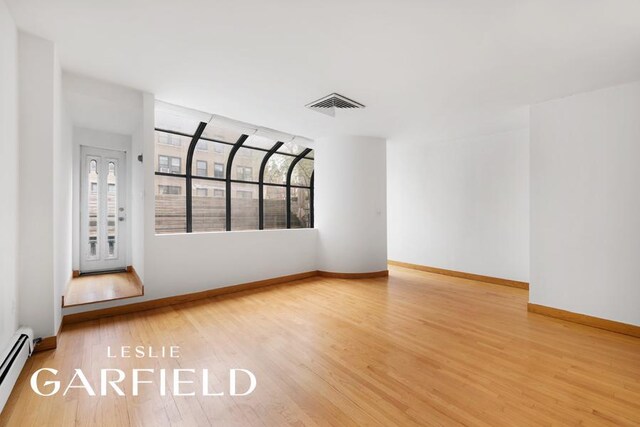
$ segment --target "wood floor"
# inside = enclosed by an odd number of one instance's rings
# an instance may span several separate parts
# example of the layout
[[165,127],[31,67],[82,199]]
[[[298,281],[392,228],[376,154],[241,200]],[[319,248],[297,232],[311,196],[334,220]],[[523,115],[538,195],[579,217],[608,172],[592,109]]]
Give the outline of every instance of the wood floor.
[[[0,419],[0,426],[63,425],[231,426],[374,425],[378,426],[453,425],[523,426],[530,425],[640,425],[640,339],[566,322],[527,312],[527,291],[394,267],[387,278],[355,280],[316,278],[149,311],[66,326],[61,334],[57,350],[37,354],[30,359]],[[68,382],[75,368],[82,368],[94,385],[98,383],[100,368],[121,368],[129,374],[132,368],[209,368],[214,385],[225,382],[229,368],[249,368],[257,377],[257,390],[247,397],[161,397],[157,385],[141,385],[146,392],[138,396],[96,398],[87,396],[83,390],[71,390],[67,396],[39,397],[29,387],[29,374],[42,367],[58,368],[61,378]],[[180,359],[109,359],[105,353],[108,345],[181,345]]]
[[83,275],[72,279],[69,284],[65,293],[64,300],[64,306],[66,307],[110,300],[133,297],[142,295],[142,286],[133,272],[123,272],[121,273],[113,273],[94,275]]

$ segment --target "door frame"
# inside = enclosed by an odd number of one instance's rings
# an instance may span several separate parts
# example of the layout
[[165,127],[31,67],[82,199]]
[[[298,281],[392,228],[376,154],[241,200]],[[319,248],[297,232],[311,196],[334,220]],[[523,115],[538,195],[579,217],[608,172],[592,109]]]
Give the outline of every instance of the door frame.
[[[127,219],[129,210],[127,192],[127,154],[126,150],[107,149],[81,145],[80,149],[79,216],[79,267],[80,273],[91,273],[103,271],[120,271],[127,269],[128,229]],[[116,220],[118,233],[116,237],[117,247],[117,257],[109,260],[102,259],[108,248],[108,242],[106,238],[99,242],[98,252],[100,255],[98,260],[87,260],[88,247],[86,243],[89,217],[87,206],[88,184],[87,176],[89,171],[89,163],[87,157],[99,158],[98,167],[98,175],[106,177],[107,173],[107,162],[102,160],[115,159],[118,165],[116,174],[117,182],[117,195]],[[107,223],[103,220],[98,222],[98,234],[106,236]],[[106,218],[107,214],[106,202],[99,205],[100,218]],[[104,185],[98,186],[99,198],[104,190],[107,195],[108,187],[104,177]],[[119,217],[123,217],[125,219],[120,222]]]

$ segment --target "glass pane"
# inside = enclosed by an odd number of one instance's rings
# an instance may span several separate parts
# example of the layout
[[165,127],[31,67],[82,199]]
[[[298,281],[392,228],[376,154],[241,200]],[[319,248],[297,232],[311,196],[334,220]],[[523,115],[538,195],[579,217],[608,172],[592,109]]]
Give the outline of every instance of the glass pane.
[[243,146],[248,147],[254,147],[269,150],[275,145],[277,141],[264,137],[255,135],[250,135],[244,143]]
[[265,185],[264,188],[264,229],[282,229],[286,228],[286,189],[282,187],[269,186]]
[[181,177],[155,176],[155,225],[157,234],[176,233],[181,233],[186,232],[186,190],[185,192],[186,179]]
[[284,143],[278,150],[278,152],[282,153],[286,153],[290,154],[297,155],[304,151],[307,147],[302,146],[294,143]]
[[278,154],[273,154],[269,159],[266,166],[264,176],[264,183],[286,184],[286,178],[289,167],[294,158],[294,157]]
[[310,189],[295,188],[291,188],[291,228],[310,228]]
[[232,179],[258,182],[260,166],[266,152],[247,148],[240,148],[236,153],[233,163],[232,175]]
[[193,159],[192,168],[192,174],[195,176],[202,176],[220,178],[225,178],[227,161],[229,153],[234,146],[203,140],[199,140],[196,146]]
[[231,230],[254,230],[258,229],[258,185],[252,184],[246,184],[232,183],[231,188]]
[[87,245],[87,260],[94,260],[99,259],[100,255],[99,250],[99,229],[98,225],[100,208],[99,203],[98,161],[94,158],[87,158],[88,165],[87,169],[88,177],[88,191],[86,200],[88,204],[87,208],[88,216],[88,241],[84,243]]
[[314,156],[314,152],[313,150],[308,153],[307,154],[305,157],[306,158],[312,158],[313,160]]
[[109,161],[108,164],[107,185],[108,189],[107,194],[107,239],[106,258],[118,258],[117,250],[118,204],[116,167],[116,163],[113,161]]
[[235,144],[238,140],[242,134],[241,132],[234,130],[217,126],[212,122],[205,127],[203,132],[202,137],[230,143]]
[[161,129],[170,130],[191,135],[193,135],[200,123],[200,118],[190,117],[186,112],[183,114],[173,111],[168,111],[161,108],[156,108],[155,113],[155,127]]
[[193,179],[192,202],[192,228],[194,232],[201,232],[222,231],[226,231],[226,210],[225,183],[207,180]]
[[179,174],[185,174],[186,159],[191,138],[158,131],[155,132],[156,143],[155,170],[159,172]]
[[313,160],[302,158],[296,165],[293,170],[291,180],[291,185],[310,186],[311,181],[311,176],[313,172],[314,163]]

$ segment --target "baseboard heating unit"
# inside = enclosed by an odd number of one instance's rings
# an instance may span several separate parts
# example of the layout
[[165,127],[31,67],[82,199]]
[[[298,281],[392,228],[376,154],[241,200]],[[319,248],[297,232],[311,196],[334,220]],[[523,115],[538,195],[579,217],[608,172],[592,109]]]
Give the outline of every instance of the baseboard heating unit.
[[33,330],[25,327],[18,330],[8,344],[0,356],[0,411],[1,413],[8,399],[22,369],[27,359],[33,351]]

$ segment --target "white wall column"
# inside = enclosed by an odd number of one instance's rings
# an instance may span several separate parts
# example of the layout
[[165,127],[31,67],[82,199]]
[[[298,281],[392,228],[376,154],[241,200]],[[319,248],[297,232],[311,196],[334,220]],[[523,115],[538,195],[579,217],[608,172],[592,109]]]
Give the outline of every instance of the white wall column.
[[17,30],[5,3],[0,1],[0,157],[3,161],[3,166],[0,170],[0,180],[3,184],[3,206],[0,210],[0,222],[2,226],[2,235],[0,239],[0,270],[2,277],[0,284],[0,351],[3,351],[18,327],[17,307],[18,299],[18,266],[17,253],[19,236],[18,231],[18,181],[18,64],[18,35]]
[[637,165],[640,154],[640,81],[536,104],[531,109],[531,286],[529,298],[532,303],[640,326],[640,264],[637,257],[640,252],[640,170]]
[[318,270],[345,273],[360,273],[387,270],[386,180],[386,140],[379,138],[358,136],[323,137],[315,141],[315,227],[319,230],[318,243]]
[[[61,218],[56,209],[55,196],[62,196],[55,191],[57,181],[54,169],[54,159],[58,158],[60,125],[55,121],[60,119],[59,87],[60,83],[54,43],[20,31],[18,44],[19,72],[19,257],[18,263],[19,291],[19,323],[33,328],[36,337],[48,337],[56,334],[60,315],[61,300],[56,299],[61,294],[55,287],[56,281],[54,264],[59,258],[61,248],[56,248],[57,222]],[[69,263],[68,279],[71,274]]]

